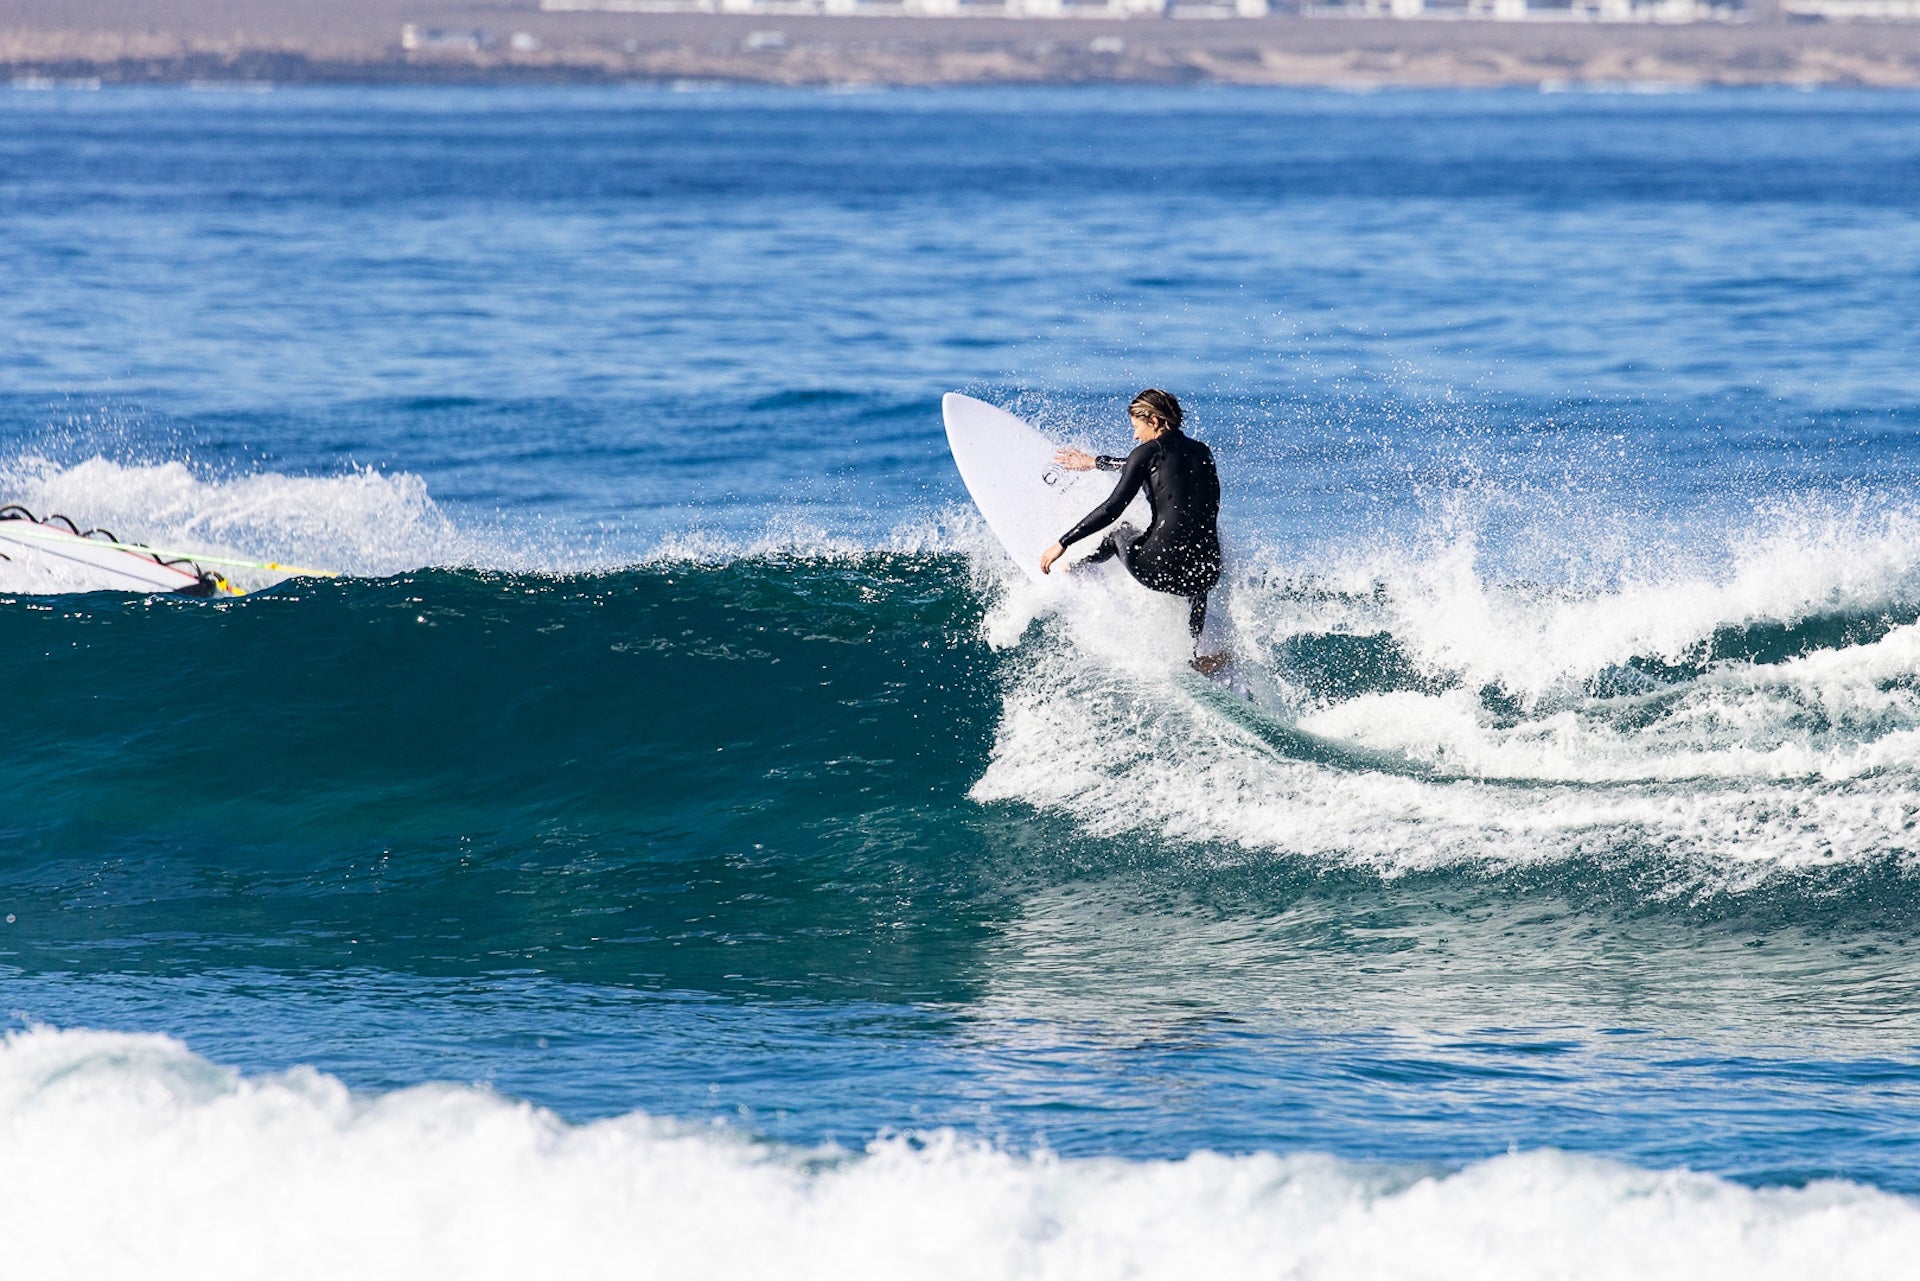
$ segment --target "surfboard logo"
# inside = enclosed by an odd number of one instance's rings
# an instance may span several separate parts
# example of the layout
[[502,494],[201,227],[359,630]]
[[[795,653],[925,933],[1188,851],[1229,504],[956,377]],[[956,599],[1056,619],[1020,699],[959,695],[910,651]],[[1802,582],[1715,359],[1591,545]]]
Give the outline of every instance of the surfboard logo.
[[1041,479],[1044,483],[1050,486],[1057,485],[1061,477],[1061,473],[1058,468],[1050,468],[1042,473]]

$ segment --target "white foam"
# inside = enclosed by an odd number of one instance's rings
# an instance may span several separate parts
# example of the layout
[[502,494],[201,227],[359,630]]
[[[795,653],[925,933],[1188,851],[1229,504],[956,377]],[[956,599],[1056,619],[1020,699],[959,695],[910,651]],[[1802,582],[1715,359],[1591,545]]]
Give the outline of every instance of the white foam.
[[[1920,601],[1920,521],[1900,512],[1863,517],[1775,513],[1719,560],[1654,557],[1661,571],[1585,570],[1597,587],[1501,583],[1484,566],[1474,533],[1357,546],[1307,567],[1268,555],[1257,573],[1240,573],[1218,603],[1265,714],[1227,715],[1163,672],[1157,679],[1075,626],[1056,627],[1011,663],[993,760],[973,795],[1064,810],[1096,834],[1128,831],[1357,863],[1390,873],[1457,863],[1521,863],[1632,852],[1672,861],[1675,887],[1747,885],[1775,871],[1919,852],[1920,625],[1887,625],[1879,639],[1771,663],[1720,661],[1694,678],[1661,683],[1624,667],[1636,658],[1697,665],[1715,631],[1840,614],[1912,611]],[[1287,665],[1286,651],[1330,634],[1388,638],[1425,688],[1314,694]],[[988,619],[988,640],[1005,645],[1032,609],[1013,585]],[[1334,745],[1331,754],[1298,750],[1261,726],[1297,727]],[[1517,710],[1501,709],[1480,696],[1490,685]]]
[[208,1278],[629,1277],[1014,1278],[1500,1278],[1901,1277],[1920,1250],[1920,1204],[1840,1181],[1758,1192],[1705,1175],[1649,1171],[1547,1151],[1503,1156],[1451,1173],[1357,1165],[1314,1155],[1195,1155],[1166,1161],[1019,1156],[945,1133],[875,1140],[861,1152],[792,1149],[638,1115],[579,1126],[480,1089],[441,1085],[367,1097],[312,1069],[252,1079],[203,1060],[166,1037],[39,1029],[9,1036],[0,1050],[0,1260],[6,1274],[44,1281],[126,1275]]
[[980,549],[985,527],[971,511],[950,510],[933,519],[910,519],[880,537],[858,537],[829,530],[823,524],[792,513],[776,514],[751,533],[696,529],[671,532],[656,540],[643,555],[622,563],[720,565],[745,560],[851,561],[877,554],[912,556],[959,548]]
[[[494,565],[519,558],[505,545],[456,528],[430,497],[420,476],[361,469],[334,476],[304,477],[265,472],[220,479],[202,478],[182,463],[126,464],[96,457],[67,467],[32,455],[0,464],[0,494],[43,517],[58,511],[82,526],[107,528],[125,541],[252,560],[266,560],[357,575],[385,575],[430,565]],[[12,566],[0,561],[0,591],[15,593],[86,590],[103,584],[56,575],[24,558]],[[242,585],[258,586],[281,575],[236,569],[231,576]]]
[[1920,515],[1907,511],[1845,512],[1785,506],[1756,516],[1752,525],[1718,531],[1718,546],[1631,544],[1620,534],[1584,545],[1578,531],[1541,531],[1532,560],[1551,566],[1554,575],[1519,584],[1488,571],[1477,525],[1452,512],[1421,537],[1403,542],[1370,542],[1326,553],[1328,562],[1310,567],[1268,561],[1268,573],[1277,580],[1310,578],[1348,594],[1299,604],[1271,620],[1284,628],[1334,630],[1385,628],[1423,669],[1452,674],[1470,688],[1492,683],[1525,700],[1545,699],[1633,657],[1682,661],[1719,628],[1761,622],[1789,622],[1836,611],[1870,611],[1895,601],[1920,602]]

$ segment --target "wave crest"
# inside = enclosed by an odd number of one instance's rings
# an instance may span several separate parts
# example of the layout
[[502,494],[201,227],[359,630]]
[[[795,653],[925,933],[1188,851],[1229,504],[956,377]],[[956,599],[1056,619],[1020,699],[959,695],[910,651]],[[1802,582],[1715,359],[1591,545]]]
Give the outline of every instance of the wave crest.
[[[268,560],[362,576],[387,575],[426,565],[473,565],[499,562],[505,549],[457,528],[432,499],[421,476],[362,468],[335,476],[305,477],[266,472],[215,480],[196,475],[185,463],[127,464],[96,457],[68,466],[30,455],[0,465],[0,495],[41,515],[63,512],[83,527],[105,527],[125,541],[249,560]],[[89,591],[109,584],[88,578],[85,569],[63,568],[28,554],[0,564],[0,592],[14,594]],[[233,580],[252,589],[281,578],[279,574],[236,569]]]

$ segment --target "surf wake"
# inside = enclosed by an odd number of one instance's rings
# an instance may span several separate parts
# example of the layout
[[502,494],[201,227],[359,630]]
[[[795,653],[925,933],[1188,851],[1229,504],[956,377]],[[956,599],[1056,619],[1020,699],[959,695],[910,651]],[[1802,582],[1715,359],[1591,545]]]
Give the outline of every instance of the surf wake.
[[1656,857],[1688,870],[1681,882],[1739,887],[1774,872],[1912,856],[1920,748],[1920,524],[1899,513],[1864,522],[1780,520],[1715,569],[1695,566],[1632,577],[1616,566],[1599,586],[1503,580],[1486,569],[1470,536],[1422,549],[1383,543],[1304,566],[1254,548],[1216,606],[1228,615],[1246,705],[1180,695],[1172,664],[1156,679],[1140,658],[1149,645],[1121,616],[1050,608],[1009,580],[986,633],[1008,653],[1004,710],[991,764],[972,792],[979,801],[1015,801],[1066,812],[1097,833],[1154,832],[1179,841],[1298,854],[1395,873],[1452,865],[1514,865],[1582,858]]

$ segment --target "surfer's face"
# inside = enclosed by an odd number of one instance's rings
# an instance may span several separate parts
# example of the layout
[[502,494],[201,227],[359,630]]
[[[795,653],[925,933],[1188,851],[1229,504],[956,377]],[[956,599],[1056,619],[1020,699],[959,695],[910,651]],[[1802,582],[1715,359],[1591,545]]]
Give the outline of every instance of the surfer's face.
[[1143,442],[1151,440],[1161,434],[1163,429],[1159,422],[1151,416],[1130,412],[1130,420],[1134,437]]

